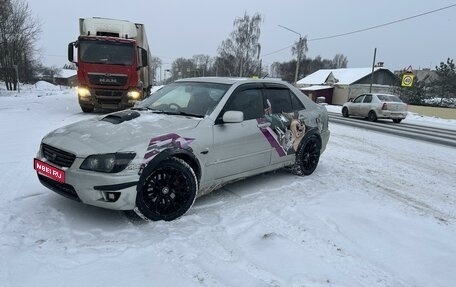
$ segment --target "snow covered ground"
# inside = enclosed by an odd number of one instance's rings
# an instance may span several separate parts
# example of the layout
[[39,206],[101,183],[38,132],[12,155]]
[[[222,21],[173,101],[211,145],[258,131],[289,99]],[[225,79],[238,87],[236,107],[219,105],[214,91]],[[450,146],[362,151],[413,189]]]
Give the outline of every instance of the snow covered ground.
[[[46,189],[38,182],[32,163],[42,137],[52,129],[92,116],[81,113],[74,91],[40,83],[35,86],[23,87],[20,94],[0,90],[0,149],[2,153],[0,164],[0,286],[279,286],[456,286],[456,152],[451,148],[337,124],[330,124],[332,134],[327,148],[315,173],[307,177],[298,177],[282,171],[237,182],[198,200],[188,214],[173,222],[132,223],[118,212],[78,204]],[[410,115],[404,122],[417,122],[456,128],[456,122]],[[336,112],[339,107],[327,106]]]

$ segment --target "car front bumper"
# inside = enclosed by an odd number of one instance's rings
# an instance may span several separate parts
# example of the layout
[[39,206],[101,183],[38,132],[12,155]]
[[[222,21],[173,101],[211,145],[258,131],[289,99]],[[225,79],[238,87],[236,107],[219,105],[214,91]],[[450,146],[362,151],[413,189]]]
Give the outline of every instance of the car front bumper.
[[[136,205],[137,184],[139,180],[139,173],[106,173],[82,170],[78,168],[84,160],[80,158],[76,158],[74,162],[70,168],[64,168],[65,176],[65,182],[61,183],[38,173],[39,181],[46,187],[65,197],[79,201],[85,204],[96,206],[109,209],[120,210],[133,210]],[[47,162],[45,158],[36,157],[37,159],[55,167],[61,169],[62,168]]]

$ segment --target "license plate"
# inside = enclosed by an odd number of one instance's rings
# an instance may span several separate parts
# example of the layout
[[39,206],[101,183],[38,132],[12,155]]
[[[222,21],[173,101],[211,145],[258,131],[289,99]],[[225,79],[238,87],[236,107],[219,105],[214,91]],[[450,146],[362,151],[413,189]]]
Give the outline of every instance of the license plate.
[[34,168],[38,173],[61,183],[65,183],[65,172],[62,170],[48,164],[37,159],[34,159]]

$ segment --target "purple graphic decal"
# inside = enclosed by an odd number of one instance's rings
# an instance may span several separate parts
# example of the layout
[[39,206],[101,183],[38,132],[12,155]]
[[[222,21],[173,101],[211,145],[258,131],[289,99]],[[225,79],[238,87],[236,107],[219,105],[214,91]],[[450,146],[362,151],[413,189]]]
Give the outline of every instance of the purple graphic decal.
[[[281,157],[286,155],[285,151],[279,143],[277,137],[277,136],[274,132],[270,127],[261,127],[260,129],[263,134],[270,144],[277,152]],[[269,122],[264,118],[260,118],[256,120],[259,124],[263,124]]]
[[270,123],[269,126],[260,127],[261,131],[270,144],[276,151],[280,157],[287,155],[296,153],[300,143],[306,132],[306,127],[298,117],[298,113],[292,114],[283,112],[279,114],[267,114],[262,118],[256,119],[259,125]]
[[173,147],[177,148],[190,149],[189,144],[195,140],[192,138],[185,138],[173,133],[169,134],[163,135],[151,139],[148,146],[147,151],[144,157],[145,162],[152,160],[155,156],[165,149]]

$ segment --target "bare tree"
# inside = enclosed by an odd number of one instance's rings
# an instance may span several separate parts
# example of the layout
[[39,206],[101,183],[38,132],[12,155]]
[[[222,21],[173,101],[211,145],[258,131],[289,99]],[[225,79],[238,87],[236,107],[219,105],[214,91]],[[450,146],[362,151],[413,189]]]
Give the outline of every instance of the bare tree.
[[34,45],[39,36],[41,24],[38,19],[34,18],[26,0],[0,0],[0,79],[4,79],[7,90],[16,90],[19,80],[17,76],[25,81],[29,80],[32,76],[32,70],[30,67],[34,65]]
[[301,63],[302,59],[305,59],[305,54],[308,50],[307,41],[307,37],[303,37],[303,38],[300,36],[299,40],[295,42],[291,49],[292,53],[292,55],[296,55],[297,57],[294,83],[296,83],[300,77],[300,71],[299,67]]
[[195,67],[197,71],[198,76],[204,76],[208,74],[208,70],[210,69],[211,63],[212,61],[210,56],[209,55],[199,54],[193,56],[193,60]]
[[179,59],[174,60],[172,64],[171,72],[172,76],[171,75],[172,80],[183,78],[191,77],[195,75],[195,65],[192,59],[181,58],[177,58]]
[[332,62],[333,62],[333,68],[346,68],[348,63],[348,61],[347,57],[342,54],[336,54]]
[[[228,72],[229,75],[248,76],[256,73],[260,64],[259,60],[260,44],[259,46],[260,30],[260,25],[262,21],[262,16],[257,13],[251,17],[245,13],[243,17],[236,18],[233,23],[234,29],[231,33],[229,38],[222,42],[222,43],[218,50],[219,54],[218,58],[223,59],[218,62],[226,63],[232,57],[235,61],[233,67],[229,67]],[[226,65],[224,69],[228,68]]]
[[156,79],[157,73],[157,69],[159,69],[162,65],[162,60],[160,58],[153,56],[150,60],[150,67],[152,74],[152,78],[156,81],[157,81],[157,77]]

